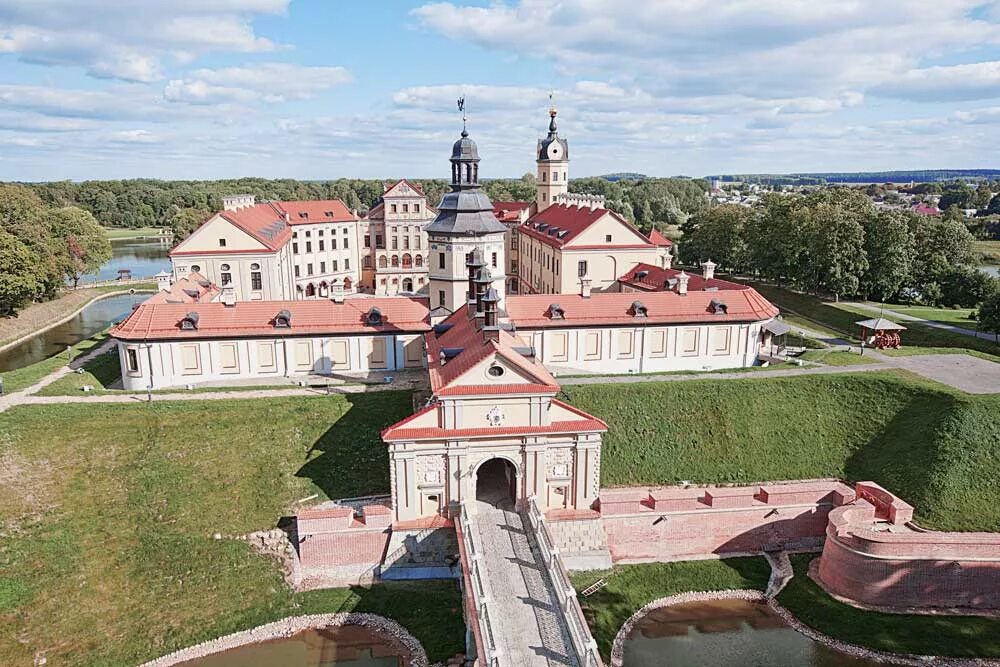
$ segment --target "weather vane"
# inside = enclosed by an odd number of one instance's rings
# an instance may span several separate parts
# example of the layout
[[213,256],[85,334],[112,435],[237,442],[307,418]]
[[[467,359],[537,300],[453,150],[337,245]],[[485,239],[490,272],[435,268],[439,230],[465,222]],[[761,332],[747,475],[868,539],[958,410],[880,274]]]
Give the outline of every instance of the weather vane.
[[467,131],[466,130],[467,117],[466,108],[465,96],[463,95],[462,97],[458,98],[457,102],[458,110],[462,112],[463,128],[463,132]]

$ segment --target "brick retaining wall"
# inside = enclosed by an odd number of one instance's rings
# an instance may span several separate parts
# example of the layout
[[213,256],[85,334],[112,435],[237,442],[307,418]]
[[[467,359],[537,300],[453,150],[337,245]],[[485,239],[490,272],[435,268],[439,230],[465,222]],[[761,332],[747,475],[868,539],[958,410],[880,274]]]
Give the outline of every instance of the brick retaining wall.
[[1000,533],[953,533],[916,530],[909,524],[913,508],[877,485],[867,482],[857,484],[859,500],[854,504],[830,511],[825,544],[817,572],[818,581],[832,594],[865,605],[882,607],[996,609],[1000,607]]

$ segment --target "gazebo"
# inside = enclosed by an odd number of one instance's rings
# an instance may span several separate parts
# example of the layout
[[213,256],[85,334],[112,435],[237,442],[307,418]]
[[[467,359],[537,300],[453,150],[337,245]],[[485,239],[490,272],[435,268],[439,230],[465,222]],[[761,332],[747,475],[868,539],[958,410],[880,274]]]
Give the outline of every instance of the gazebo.
[[785,351],[787,334],[791,331],[791,327],[785,323],[778,319],[773,319],[763,325],[761,329],[761,348],[770,347],[770,352],[769,357],[773,359],[778,358],[783,356]]
[[130,269],[124,268],[117,271],[117,280],[122,281],[128,281],[132,279],[132,273]]
[[887,348],[898,349],[901,344],[899,331],[905,330],[905,327],[889,320],[880,317],[873,319],[864,320],[855,323],[862,328],[861,339],[864,345],[877,349],[883,349]]

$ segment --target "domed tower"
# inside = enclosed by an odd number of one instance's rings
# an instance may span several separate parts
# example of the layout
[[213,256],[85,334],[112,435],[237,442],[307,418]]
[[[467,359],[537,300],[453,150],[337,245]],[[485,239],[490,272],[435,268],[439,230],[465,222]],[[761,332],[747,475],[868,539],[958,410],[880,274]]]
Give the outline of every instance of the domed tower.
[[550,119],[548,135],[543,139],[539,139],[537,149],[536,199],[537,211],[542,211],[553,203],[553,199],[558,195],[566,193],[568,189],[568,170],[569,160],[568,141],[558,136],[557,124],[556,120],[557,110],[555,106],[551,106],[549,110]]
[[461,137],[453,146],[451,158],[452,172],[451,190],[441,199],[436,219],[425,228],[430,244],[429,273],[429,292],[431,308],[445,308],[450,313],[465,305],[476,296],[469,294],[471,257],[475,253],[481,263],[490,269],[495,277],[491,284],[502,300],[504,292],[504,238],[507,228],[494,216],[492,201],[479,187],[478,174],[479,161],[478,148],[463,125]]

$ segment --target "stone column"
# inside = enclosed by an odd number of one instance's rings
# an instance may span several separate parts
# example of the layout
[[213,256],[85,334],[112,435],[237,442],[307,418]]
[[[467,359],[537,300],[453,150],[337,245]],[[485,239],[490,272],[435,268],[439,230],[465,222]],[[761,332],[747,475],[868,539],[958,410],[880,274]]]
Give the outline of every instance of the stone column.
[[394,468],[395,485],[394,492],[394,505],[396,521],[404,521],[416,518],[417,514],[416,504],[418,500],[415,475],[415,452],[397,452],[393,458],[392,464]]
[[599,480],[600,454],[600,436],[587,434],[578,436],[577,442],[574,453],[573,488],[574,508],[584,510],[590,508],[597,498],[599,483],[592,482],[595,479]]
[[539,498],[539,503],[543,508],[547,501],[547,496],[545,484],[546,443],[544,437],[530,436],[525,439],[523,447],[524,454],[523,493],[525,498],[535,495]]

